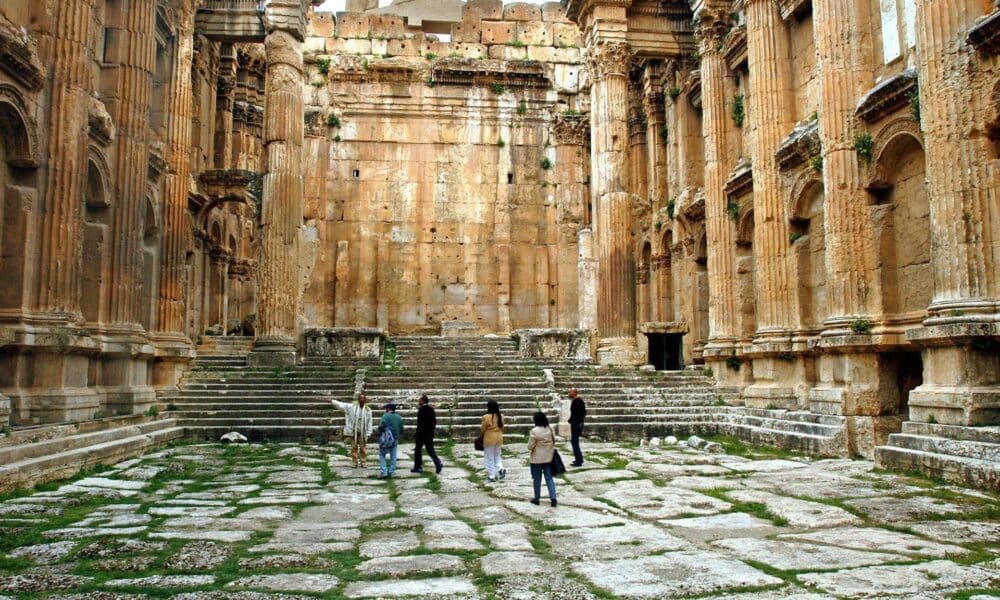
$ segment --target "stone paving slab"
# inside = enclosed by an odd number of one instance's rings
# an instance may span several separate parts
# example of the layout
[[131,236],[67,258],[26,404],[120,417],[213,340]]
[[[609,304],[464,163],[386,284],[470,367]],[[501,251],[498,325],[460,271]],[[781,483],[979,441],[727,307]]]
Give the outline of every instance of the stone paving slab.
[[764,573],[741,562],[705,551],[678,551],[656,556],[627,559],[575,562],[571,568],[596,586],[617,595],[639,598],[665,598],[683,595],[694,595],[750,586],[763,586],[781,584],[782,580]]
[[240,578],[226,585],[227,588],[261,589],[276,591],[293,591],[319,593],[328,592],[336,589],[339,584],[339,579],[332,575],[304,573],[289,574],[257,575]]
[[545,561],[533,553],[521,552],[493,552],[480,558],[480,568],[486,576],[519,575],[531,575],[545,572],[548,568]]
[[834,527],[846,525],[860,525],[863,520],[841,508],[825,504],[786,497],[767,492],[747,491],[726,491],[726,496],[738,501],[764,504],[771,513],[787,520],[791,527],[816,528]]
[[911,529],[922,535],[938,540],[955,544],[966,543],[987,543],[1000,544],[1000,523],[980,522],[971,522],[955,520],[942,520],[944,521],[921,522],[911,525]]
[[636,522],[630,522],[620,526],[593,528],[578,528],[550,531],[544,534],[553,551],[559,556],[572,559],[617,558],[636,557],[671,550],[676,550],[688,547],[688,543],[654,526]]
[[828,544],[861,550],[891,552],[904,554],[940,557],[967,554],[968,550],[956,545],[936,543],[914,535],[876,528],[858,528],[851,527],[824,530],[806,533],[783,534],[780,538]]
[[909,521],[918,520],[929,516],[958,515],[967,509],[961,505],[928,496],[918,496],[903,498],[889,496],[875,497],[847,500],[845,503],[859,510],[873,519],[882,523],[893,524],[903,521]]
[[804,574],[799,577],[801,581],[842,598],[944,598],[961,589],[1000,587],[1000,570],[988,569],[978,566],[961,566],[949,561],[939,560],[915,565],[869,567],[825,573]]
[[445,554],[422,554],[422,555],[377,557],[360,563],[357,567],[358,572],[370,579],[374,579],[386,577],[402,577],[422,573],[452,573],[464,570],[464,562],[459,556]]
[[706,516],[677,519],[660,520],[659,524],[668,528],[675,534],[686,539],[705,541],[733,537],[761,537],[774,534],[779,530],[771,522],[743,513],[737,512]]
[[482,597],[471,580],[457,577],[414,580],[388,581],[370,582],[353,582],[347,586],[345,593],[348,598],[394,598],[398,597],[415,598],[436,598],[445,597],[455,600],[474,600]]
[[766,564],[777,569],[788,571],[799,571],[842,568],[882,564],[893,561],[902,561],[905,557],[893,554],[858,550],[823,545],[751,538],[735,538],[714,542],[714,546],[727,549],[735,556],[743,560],[750,560]]

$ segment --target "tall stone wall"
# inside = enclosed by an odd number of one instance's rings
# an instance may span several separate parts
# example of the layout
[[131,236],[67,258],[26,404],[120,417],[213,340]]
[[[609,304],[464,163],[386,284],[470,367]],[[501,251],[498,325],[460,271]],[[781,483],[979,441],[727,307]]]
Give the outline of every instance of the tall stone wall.
[[307,128],[304,157],[306,179],[305,244],[300,257],[305,282],[302,319],[310,326],[379,326],[395,333],[439,332],[443,321],[472,321],[480,332],[503,332],[526,327],[578,327],[578,234],[585,224],[588,189],[586,123],[578,115],[587,109],[587,76],[581,58],[579,30],[560,12],[535,6],[478,1],[466,5],[462,21],[453,27],[451,43],[408,31],[400,16],[341,13],[336,24],[326,15],[316,15],[306,44],[307,84]]

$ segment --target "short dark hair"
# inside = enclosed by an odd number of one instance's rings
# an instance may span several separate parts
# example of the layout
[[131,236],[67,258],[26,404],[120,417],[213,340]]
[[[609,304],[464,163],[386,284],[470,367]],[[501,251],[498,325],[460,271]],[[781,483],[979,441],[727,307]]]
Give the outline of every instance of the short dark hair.
[[539,411],[533,414],[533,420],[535,426],[548,428],[550,425],[547,417],[544,412]]
[[424,394],[420,397],[419,401],[421,402],[425,402],[429,403],[429,397],[425,394]]

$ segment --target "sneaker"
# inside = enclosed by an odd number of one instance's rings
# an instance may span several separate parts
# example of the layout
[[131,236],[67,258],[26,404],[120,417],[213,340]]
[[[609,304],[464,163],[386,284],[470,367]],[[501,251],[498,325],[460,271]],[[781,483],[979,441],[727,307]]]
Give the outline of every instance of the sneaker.
[[379,473],[377,476],[378,479],[384,479],[388,478],[388,475],[385,473]]
[[530,502],[535,505],[537,506],[540,505],[540,500],[538,499],[531,499]]
[[583,466],[583,463],[574,462],[570,464],[570,466],[575,467],[579,467]]
[[409,471],[412,473],[423,473],[423,469],[421,468],[413,468]]
[[435,469],[436,474],[440,474],[443,469],[443,463],[438,463],[436,466],[436,471]]
[[487,477],[487,480],[485,480],[489,483],[493,483],[497,481],[494,477]]
[[557,505],[557,500],[553,499],[550,503],[551,507],[556,507]]
[[500,480],[504,480],[506,475],[506,469],[501,469],[499,472],[499,478]]

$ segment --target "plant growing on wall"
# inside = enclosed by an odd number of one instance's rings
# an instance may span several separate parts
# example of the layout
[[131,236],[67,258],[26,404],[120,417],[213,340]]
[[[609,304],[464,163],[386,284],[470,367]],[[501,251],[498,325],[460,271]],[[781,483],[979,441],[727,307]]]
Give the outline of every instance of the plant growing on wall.
[[317,59],[317,66],[320,73],[325,76],[329,73],[331,63],[331,59],[327,57]]
[[734,356],[730,356],[726,361],[726,364],[730,369],[738,371],[741,369],[742,364],[742,360],[738,357]]
[[667,203],[667,212],[668,216],[672,219],[675,217],[676,199],[675,197],[671,197]]
[[867,319],[861,318],[855,320],[851,322],[850,327],[853,332],[857,334],[865,334],[871,331],[872,327],[872,323]]
[[804,232],[798,231],[794,231],[789,234],[789,244],[793,244],[803,237],[805,236]]
[[675,86],[670,88],[668,92],[669,97],[673,100],[677,99],[681,93],[680,88]]
[[740,203],[734,200],[730,200],[727,205],[726,209],[729,215],[734,222],[738,222],[740,214]]
[[818,172],[822,172],[824,163],[822,155],[816,155],[810,159],[810,165],[814,170]]
[[873,154],[873,140],[870,134],[866,133],[855,135],[854,148],[859,158],[862,162],[867,163],[871,161]]
[[734,99],[732,113],[732,118],[737,127],[742,128],[745,118],[744,94],[735,94]]
[[911,113],[915,120],[919,123],[921,122],[921,113],[919,91],[918,89],[913,89],[908,95],[908,99]]
[[342,123],[339,117],[334,114],[329,114],[327,121],[327,125],[334,128],[341,128]]
[[562,113],[564,117],[576,117],[581,116],[579,112],[573,109],[569,108],[567,108],[567,109],[562,112],[564,113]]
[[516,111],[518,115],[523,115],[527,114],[528,110],[527,103],[523,101],[521,101],[518,105]]
[[499,148],[504,148],[506,144],[505,140],[501,138],[497,140],[496,145]]
[[669,135],[668,128],[664,125],[660,127],[659,134],[661,139],[664,144],[668,141],[668,133]]
[[553,166],[553,162],[547,157],[543,157],[540,162],[540,167],[544,170],[550,170]]
[[504,44],[511,47],[519,48],[523,48],[527,45],[522,41],[518,39],[514,39],[509,41]]
[[506,92],[506,88],[503,84],[499,83],[491,83],[490,88],[491,92],[497,95],[501,95]]
[[425,53],[425,58],[428,60],[432,61],[436,59],[438,57],[437,54],[428,52],[430,53]]

